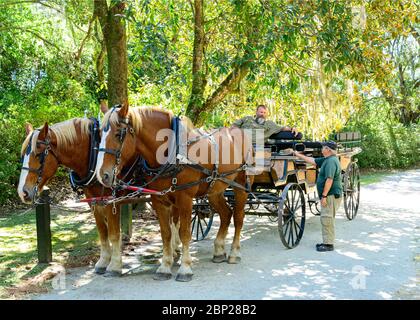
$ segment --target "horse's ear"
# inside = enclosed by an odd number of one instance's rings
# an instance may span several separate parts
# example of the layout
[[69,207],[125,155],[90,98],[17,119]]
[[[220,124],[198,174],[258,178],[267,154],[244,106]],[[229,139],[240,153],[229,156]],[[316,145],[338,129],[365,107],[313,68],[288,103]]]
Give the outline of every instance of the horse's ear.
[[48,131],[48,124],[46,121],[44,125],[41,129],[39,134],[38,139],[43,140],[47,137]]
[[25,127],[26,135],[27,136],[32,133],[32,132],[34,129],[32,125],[33,124],[27,123],[25,123]]
[[128,108],[128,103],[123,103],[122,106],[118,112],[119,113],[119,117],[122,118],[126,118],[126,117],[128,113],[129,107]]

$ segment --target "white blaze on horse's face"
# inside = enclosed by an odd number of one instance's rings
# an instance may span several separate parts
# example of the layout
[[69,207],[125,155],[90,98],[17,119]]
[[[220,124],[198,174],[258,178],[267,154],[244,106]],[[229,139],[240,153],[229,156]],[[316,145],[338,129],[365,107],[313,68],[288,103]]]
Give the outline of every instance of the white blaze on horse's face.
[[[102,173],[101,175],[102,168],[104,161],[105,152],[104,151],[100,151],[98,155],[96,167],[96,175],[98,180],[101,184],[105,184],[104,183],[102,179]],[[106,147],[106,141],[108,136],[111,131],[110,128],[107,131],[103,130],[102,133],[101,140],[99,148],[101,149],[105,149]]]
[[[25,197],[24,189],[29,171],[27,170],[22,169],[21,171],[18,188],[18,193],[20,198],[22,202],[26,203],[30,203],[29,202]],[[29,163],[30,155],[25,153],[23,163],[23,167],[29,167]]]

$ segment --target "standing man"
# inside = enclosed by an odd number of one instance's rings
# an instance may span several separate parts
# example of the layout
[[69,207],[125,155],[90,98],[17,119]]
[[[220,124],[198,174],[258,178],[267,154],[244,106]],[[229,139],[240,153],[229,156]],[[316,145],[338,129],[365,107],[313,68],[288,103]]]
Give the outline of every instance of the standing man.
[[264,142],[274,134],[285,131],[291,132],[291,135],[300,139],[303,136],[295,129],[297,128],[293,128],[286,126],[280,126],[271,120],[267,120],[268,114],[268,108],[264,105],[258,105],[255,116],[246,116],[236,121],[231,125],[243,129],[260,129],[264,130]]
[[324,242],[316,245],[316,250],[322,252],[334,250],[335,230],[335,215],[341,203],[343,191],[342,189],[341,168],[340,163],[336,155],[337,145],[334,141],[330,141],[322,143],[322,158],[316,158],[308,157],[295,151],[292,153],[296,156],[320,168],[317,180],[316,181],[317,189],[321,202],[321,220],[323,241]]

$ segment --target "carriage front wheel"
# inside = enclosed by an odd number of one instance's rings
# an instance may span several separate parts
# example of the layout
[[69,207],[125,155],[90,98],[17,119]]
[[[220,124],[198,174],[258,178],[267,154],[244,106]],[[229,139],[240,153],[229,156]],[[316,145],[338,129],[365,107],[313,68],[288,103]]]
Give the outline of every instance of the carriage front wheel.
[[360,174],[358,166],[356,162],[351,162],[348,166],[343,176],[343,185],[344,203],[344,207],[346,215],[349,220],[353,220],[356,216],[358,211],[359,206],[360,194]]
[[279,200],[278,217],[278,227],[281,240],[284,245],[285,246],[290,249],[296,247],[299,243],[303,235],[306,216],[305,217],[306,210],[304,193],[301,187],[296,183],[288,183],[284,189]]
[[210,206],[206,197],[203,199],[197,199],[193,205],[191,225],[191,233],[193,241],[200,241],[206,238],[211,228],[214,216],[214,212]]

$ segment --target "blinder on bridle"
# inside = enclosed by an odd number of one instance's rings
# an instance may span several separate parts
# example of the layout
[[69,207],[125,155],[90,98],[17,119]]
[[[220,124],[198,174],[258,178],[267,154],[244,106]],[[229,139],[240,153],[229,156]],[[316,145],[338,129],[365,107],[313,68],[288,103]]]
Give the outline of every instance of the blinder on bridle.
[[[118,138],[120,144],[120,148],[118,149],[99,148],[98,151],[110,154],[115,155],[116,159],[116,166],[118,166],[121,160],[121,152],[125,138],[128,132],[133,135],[134,135],[134,130],[132,126],[130,124],[129,118],[120,118],[119,116],[118,123],[119,124],[124,124],[127,126],[119,128],[116,135]],[[104,132],[108,132],[110,129],[110,116],[106,125],[103,130]],[[112,108],[111,113],[115,112],[116,108],[122,107],[120,106],[122,105],[117,105]]]

